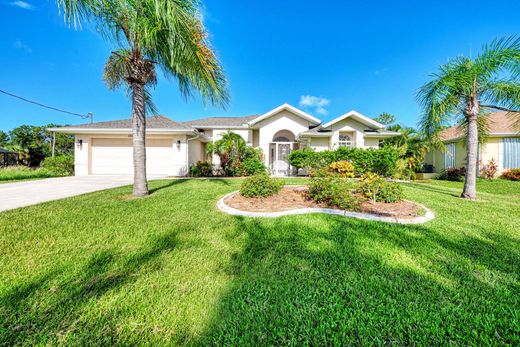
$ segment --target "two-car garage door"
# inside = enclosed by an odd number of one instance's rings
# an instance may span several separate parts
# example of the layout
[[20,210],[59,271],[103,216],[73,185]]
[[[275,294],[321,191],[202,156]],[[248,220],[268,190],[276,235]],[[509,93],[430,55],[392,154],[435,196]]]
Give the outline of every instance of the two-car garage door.
[[[91,156],[91,174],[129,175],[133,175],[133,155],[132,140],[123,138],[94,138],[92,141]],[[171,171],[175,160],[174,156],[173,139],[147,139],[146,146],[147,174],[152,175],[170,175],[175,174]]]

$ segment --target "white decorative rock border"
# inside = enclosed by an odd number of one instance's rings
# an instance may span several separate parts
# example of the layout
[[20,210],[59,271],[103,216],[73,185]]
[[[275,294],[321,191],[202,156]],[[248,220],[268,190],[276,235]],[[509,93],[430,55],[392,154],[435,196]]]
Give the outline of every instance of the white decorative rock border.
[[225,199],[233,195],[238,193],[238,191],[234,191],[224,196],[218,201],[217,206],[222,212],[232,215],[250,217],[261,217],[272,218],[290,215],[295,215],[311,213],[322,213],[373,221],[404,224],[422,224],[434,219],[435,217],[434,213],[423,205],[416,204],[425,210],[425,215],[412,218],[402,218],[386,217],[365,213],[344,211],[335,209],[325,208],[302,208],[276,212],[251,212],[239,210],[231,207],[225,203]]

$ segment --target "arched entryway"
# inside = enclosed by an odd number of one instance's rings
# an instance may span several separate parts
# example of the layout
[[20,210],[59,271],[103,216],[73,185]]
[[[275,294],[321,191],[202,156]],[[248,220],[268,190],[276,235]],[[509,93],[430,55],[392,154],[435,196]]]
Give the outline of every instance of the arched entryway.
[[288,176],[292,175],[294,170],[289,163],[289,155],[292,150],[299,148],[299,144],[296,141],[295,135],[289,130],[283,130],[278,131],[274,135],[272,141],[269,146],[269,167],[271,174],[279,176]]

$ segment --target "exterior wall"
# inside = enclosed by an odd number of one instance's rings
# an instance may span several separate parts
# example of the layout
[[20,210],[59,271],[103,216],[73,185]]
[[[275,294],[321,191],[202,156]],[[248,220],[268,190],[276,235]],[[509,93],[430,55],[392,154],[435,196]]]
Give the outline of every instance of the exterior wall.
[[[479,148],[478,157],[482,166],[487,165],[493,158],[497,165],[499,173],[504,171],[503,162],[503,152],[502,137],[490,137]],[[426,164],[430,164],[434,165],[434,172],[438,173],[445,168],[444,161],[444,152],[437,150],[427,153],[425,160]],[[466,152],[465,142],[461,140],[456,143],[455,163],[456,167],[460,167],[465,166]]]
[[197,139],[192,140],[188,141],[188,167],[189,167],[193,164],[199,161],[203,161],[205,158],[205,143]]
[[311,137],[309,143],[310,147],[319,152],[320,151],[324,151],[329,149],[330,147],[330,142],[329,144],[330,138],[328,137]]
[[367,148],[379,148],[379,141],[382,139],[378,138],[366,138],[365,136],[364,141],[364,147]]
[[[90,164],[89,160],[90,156],[90,136],[86,135],[76,135],[75,138],[74,152],[75,164],[75,176],[86,176],[90,174]],[[80,140],[82,141],[82,146],[79,145]]]
[[[164,136],[147,136],[146,140],[153,145],[147,146],[147,157],[157,159],[147,161],[147,169],[153,171],[161,169],[163,164],[165,174],[173,176],[185,176],[188,172],[188,148],[186,140],[186,135]],[[113,146],[120,148],[122,143],[129,148],[125,153],[131,160],[131,154],[126,153],[131,151],[131,139],[126,135],[103,135],[77,135],[75,147],[75,175],[80,176],[84,176],[92,174],[92,166],[93,156],[92,145],[95,145],[96,140],[105,147]],[[171,147],[171,153],[164,150],[165,145]],[[119,168],[114,166],[113,173],[118,172]],[[80,139],[83,140],[82,146],[77,145]],[[107,175],[110,171],[110,167],[106,167]],[[177,148],[177,141],[180,141],[180,146]],[[118,165],[115,161],[113,165]]]
[[259,140],[258,145],[262,150],[264,158],[264,164],[269,168],[269,159],[268,155],[269,151],[269,143],[273,141],[273,137],[279,130],[289,130],[297,137],[298,134],[309,129],[309,122],[296,115],[288,111],[284,110],[266,119],[257,124],[259,128]]
[[[331,137],[331,149],[335,149],[338,148],[339,136],[340,133],[348,133],[352,138],[352,143],[353,147],[365,148],[364,130],[372,129],[371,128],[349,117],[331,125],[332,136]],[[369,143],[368,147],[372,146]]]

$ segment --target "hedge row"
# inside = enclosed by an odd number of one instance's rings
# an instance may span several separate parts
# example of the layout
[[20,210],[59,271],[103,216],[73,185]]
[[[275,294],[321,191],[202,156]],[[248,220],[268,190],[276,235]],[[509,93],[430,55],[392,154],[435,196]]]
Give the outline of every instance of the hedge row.
[[297,168],[314,169],[319,169],[328,166],[334,162],[341,161],[348,161],[352,163],[355,169],[356,175],[360,175],[367,172],[375,173],[387,177],[391,177],[395,175],[397,171],[397,164],[399,157],[399,153],[395,148],[389,147],[385,147],[376,149],[372,148],[365,149],[359,148],[351,148],[341,147],[335,150],[330,150],[318,152],[308,148],[292,151],[289,157],[289,161],[291,165]]

